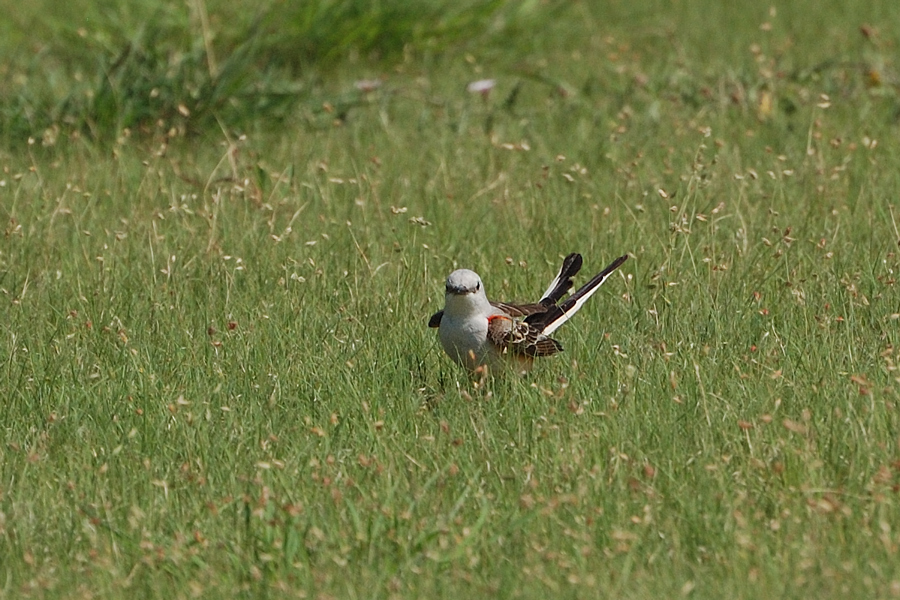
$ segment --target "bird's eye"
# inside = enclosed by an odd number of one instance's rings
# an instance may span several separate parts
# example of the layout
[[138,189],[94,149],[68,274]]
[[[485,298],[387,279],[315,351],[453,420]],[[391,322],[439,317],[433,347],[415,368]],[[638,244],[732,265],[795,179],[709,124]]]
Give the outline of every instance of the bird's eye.
[[477,282],[476,285],[476,291],[480,290],[481,286],[481,282]]

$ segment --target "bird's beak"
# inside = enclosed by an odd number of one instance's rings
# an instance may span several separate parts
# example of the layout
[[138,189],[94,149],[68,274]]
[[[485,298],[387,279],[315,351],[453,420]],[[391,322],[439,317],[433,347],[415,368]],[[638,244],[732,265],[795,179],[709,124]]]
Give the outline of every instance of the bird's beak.
[[461,286],[453,286],[448,284],[446,287],[446,293],[456,295],[464,295],[473,293],[476,290]]

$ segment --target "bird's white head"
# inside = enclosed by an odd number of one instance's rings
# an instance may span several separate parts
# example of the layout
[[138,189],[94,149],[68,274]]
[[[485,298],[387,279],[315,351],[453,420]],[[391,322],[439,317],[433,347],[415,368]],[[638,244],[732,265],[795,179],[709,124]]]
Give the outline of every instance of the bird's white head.
[[483,285],[480,278],[477,273],[468,269],[460,269],[451,273],[446,280],[446,293],[456,295],[475,294],[482,290]]
[[468,313],[475,309],[488,309],[490,305],[485,293],[483,283],[476,272],[466,269],[460,269],[451,273],[446,280],[445,311]]

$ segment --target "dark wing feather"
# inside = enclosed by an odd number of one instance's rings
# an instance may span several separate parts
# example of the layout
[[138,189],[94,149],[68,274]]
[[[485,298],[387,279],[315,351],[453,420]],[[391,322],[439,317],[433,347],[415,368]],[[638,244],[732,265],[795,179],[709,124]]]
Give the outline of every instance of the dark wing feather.
[[546,305],[540,303],[526,304],[518,304],[495,301],[491,301],[491,305],[500,310],[505,312],[511,316],[516,317],[523,317],[531,315],[546,312],[548,308]]
[[441,310],[431,316],[428,323],[428,328],[436,328],[440,327],[441,322],[443,314],[443,310]]

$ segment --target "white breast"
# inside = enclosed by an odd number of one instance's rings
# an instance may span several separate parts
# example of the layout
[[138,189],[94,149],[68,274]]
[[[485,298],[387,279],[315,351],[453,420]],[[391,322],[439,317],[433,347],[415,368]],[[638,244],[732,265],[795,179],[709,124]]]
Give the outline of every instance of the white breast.
[[439,335],[441,343],[446,353],[459,364],[471,369],[483,363],[488,344],[487,340],[488,322],[487,318],[481,317],[473,317],[461,319],[445,314],[440,324]]

